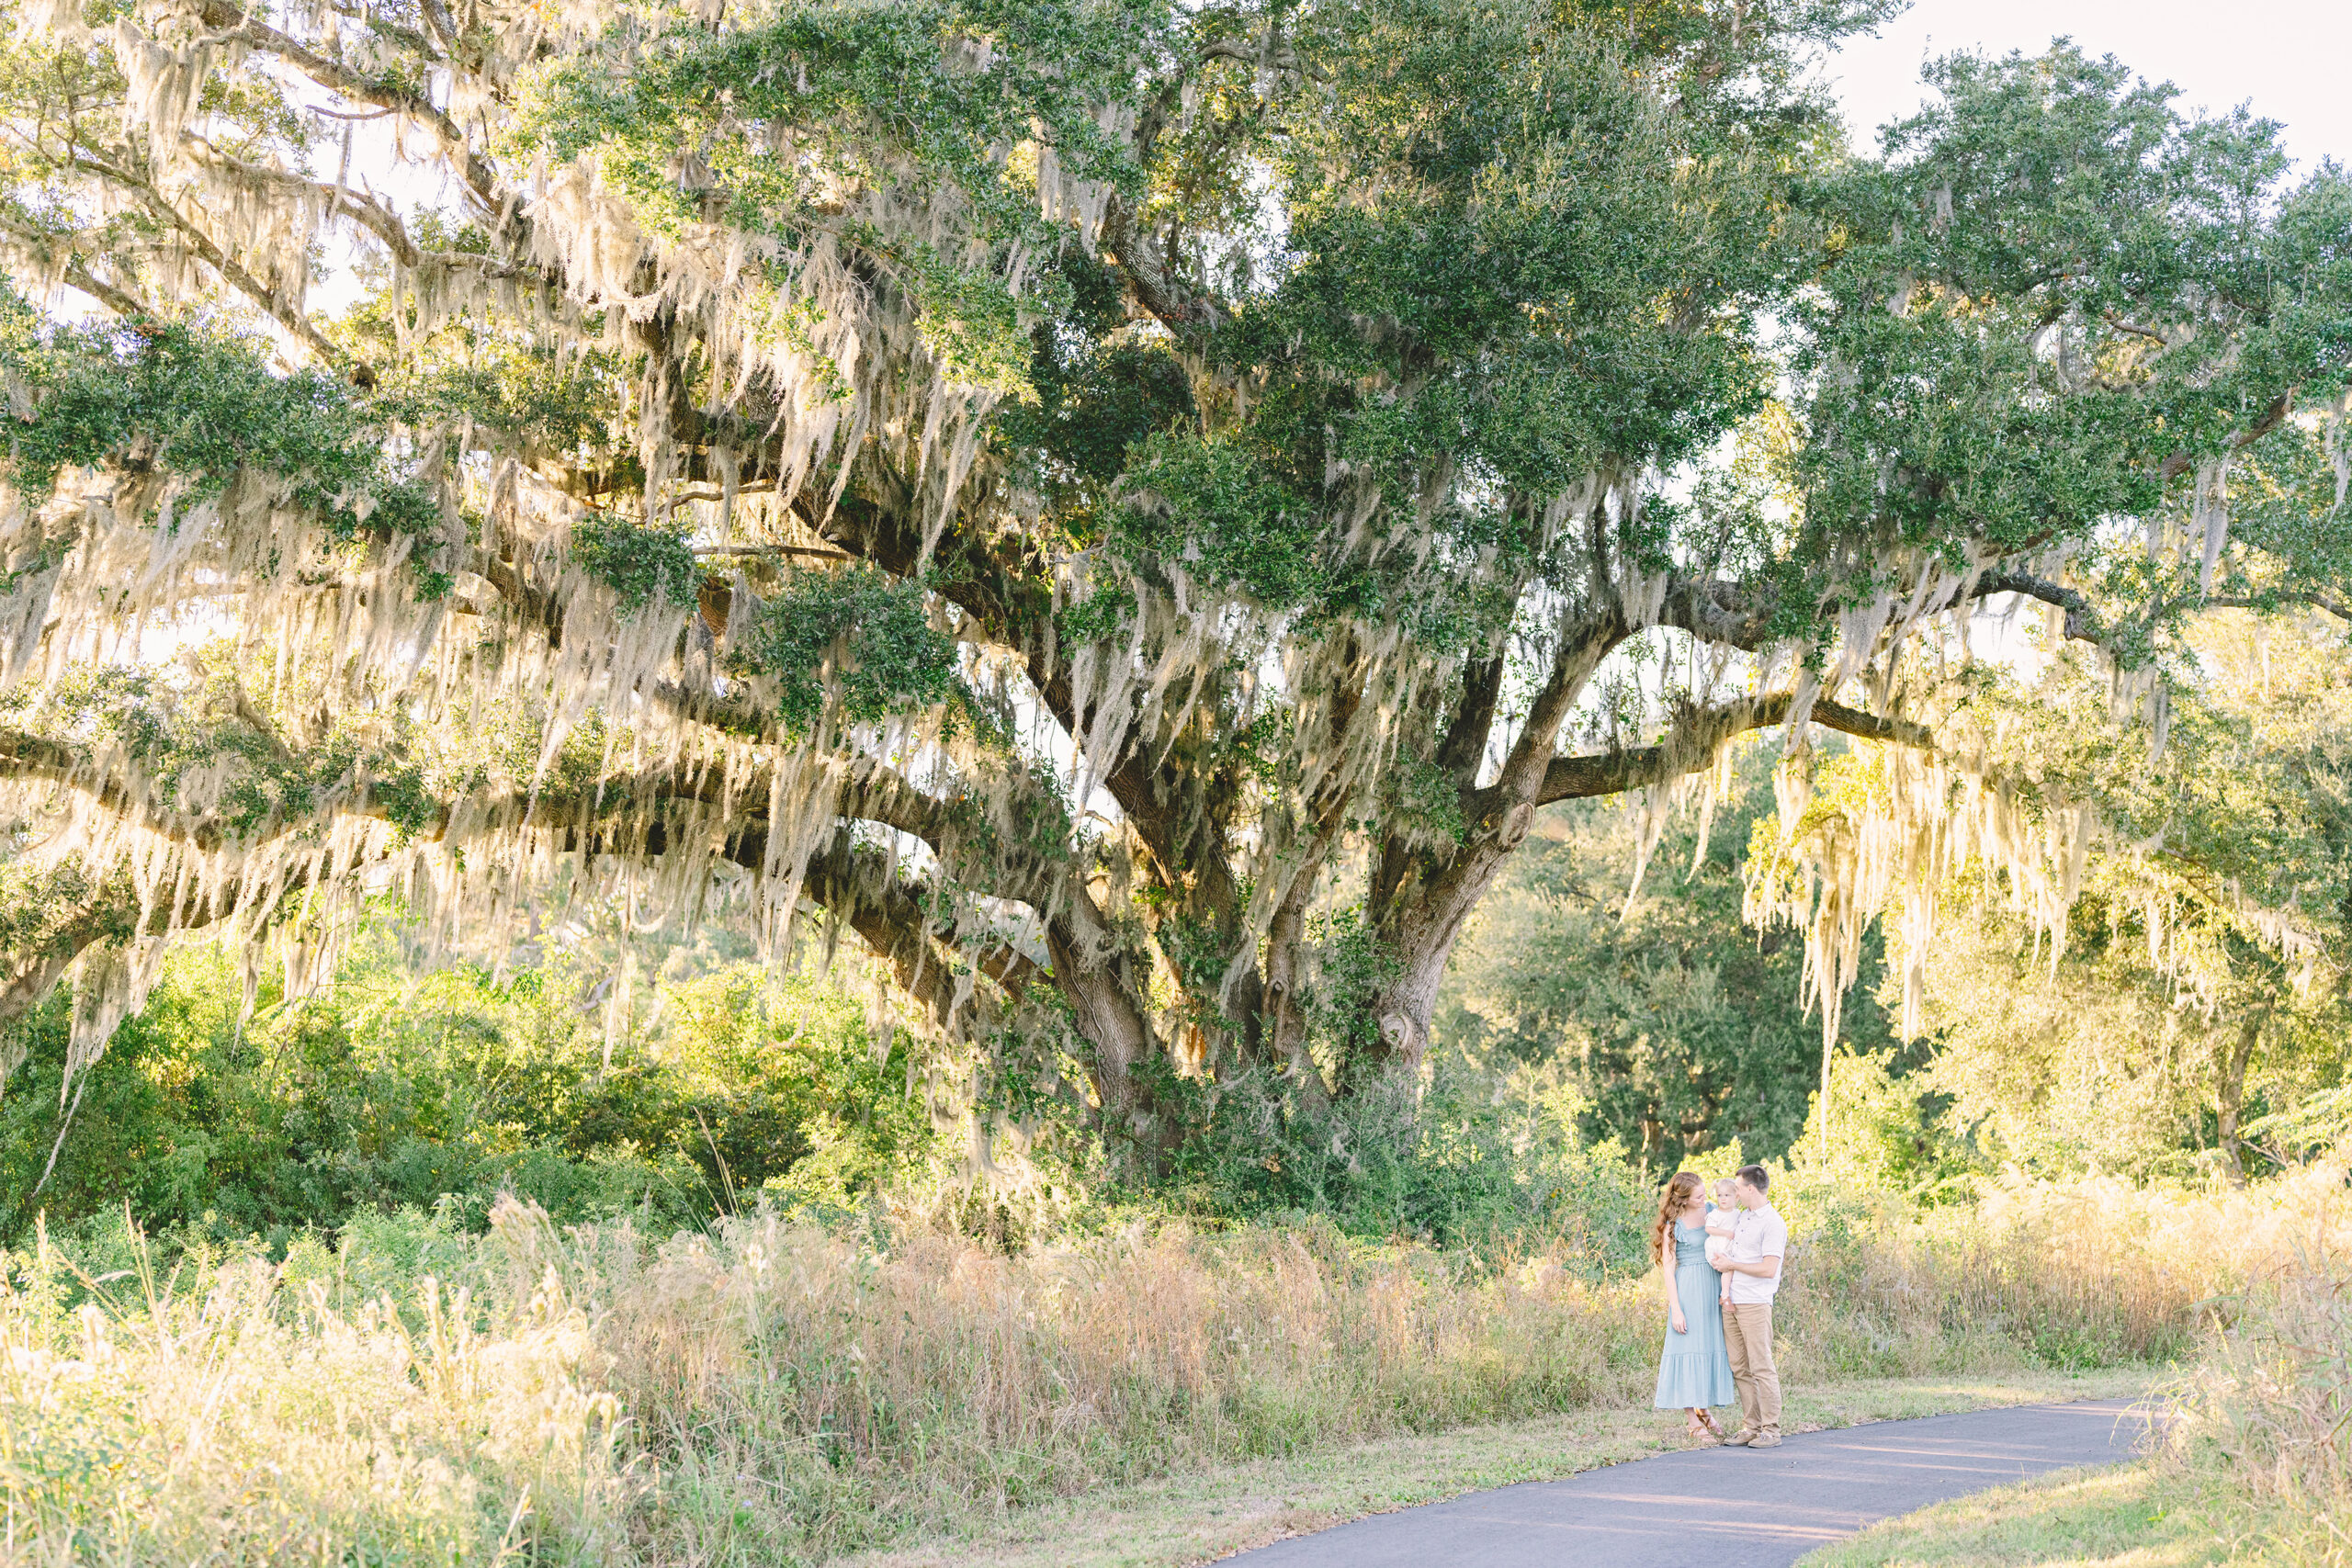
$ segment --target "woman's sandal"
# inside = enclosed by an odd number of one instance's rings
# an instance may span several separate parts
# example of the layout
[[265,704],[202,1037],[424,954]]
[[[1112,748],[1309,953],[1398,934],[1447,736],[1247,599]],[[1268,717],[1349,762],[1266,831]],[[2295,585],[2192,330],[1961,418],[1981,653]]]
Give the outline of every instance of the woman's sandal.
[[1707,1433],[1718,1442],[1722,1441],[1728,1434],[1709,1410],[1702,1413]]

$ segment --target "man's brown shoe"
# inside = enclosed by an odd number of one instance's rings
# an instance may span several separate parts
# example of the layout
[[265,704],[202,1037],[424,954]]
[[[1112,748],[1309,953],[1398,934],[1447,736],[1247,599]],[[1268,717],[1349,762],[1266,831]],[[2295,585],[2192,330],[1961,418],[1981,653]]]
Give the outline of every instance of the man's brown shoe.
[[1744,1430],[1723,1438],[1724,1447],[1746,1447],[1755,1440],[1752,1435]]
[[1752,1450],[1768,1448],[1779,1446],[1782,1439],[1778,1433],[1763,1433],[1746,1439],[1745,1446]]

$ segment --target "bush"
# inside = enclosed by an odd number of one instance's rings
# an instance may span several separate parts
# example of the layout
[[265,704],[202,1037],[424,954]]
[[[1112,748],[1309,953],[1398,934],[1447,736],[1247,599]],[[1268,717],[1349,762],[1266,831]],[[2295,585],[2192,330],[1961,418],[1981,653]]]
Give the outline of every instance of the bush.
[[[336,1231],[366,1209],[445,1211],[478,1229],[501,1193],[517,1193],[566,1223],[631,1212],[660,1231],[695,1225],[741,1203],[823,1148],[831,1187],[853,1201],[895,1172],[932,1159],[939,1145],[926,1111],[908,1097],[905,1044],[876,1056],[857,1003],[812,981],[771,979],[758,965],[727,963],[656,987],[660,1021],[607,1040],[580,998],[594,976],[553,965],[501,981],[472,968],[414,978],[388,935],[361,951],[329,994],[282,1005],[266,989],[251,1020],[240,1021],[240,987],[220,953],[194,949],[176,957],[141,1014],[124,1023],[103,1058],[62,1096],[70,998],[62,994],[17,1027],[28,1054],[0,1103],[0,1239],[24,1236],[40,1212],[62,1235],[130,1208],[173,1244],[255,1237],[276,1257],[305,1230]],[[62,1144],[58,1125],[69,1102],[76,1106]]]
[[1250,1086],[1224,1093],[1206,1116],[1206,1131],[1188,1143],[1176,1173],[1150,1198],[1192,1218],[1297,1223],[1320,1218],[1350,1235],[1370,1240],[1400,1238],[1507,1258],[1532,1253],[1562,1258],[1589,1278],[1637,1274],[1648,1268],[1647,1230],[1656,1194],[1613,1141],[1589,1145],[1575,1133],[1583,1102],[1552,1073],[1486,1066],[1463,1051],[1433,1051],[1430,1083],[1417,1103],[1405,1092],[1361,1095],[1345,1112]]

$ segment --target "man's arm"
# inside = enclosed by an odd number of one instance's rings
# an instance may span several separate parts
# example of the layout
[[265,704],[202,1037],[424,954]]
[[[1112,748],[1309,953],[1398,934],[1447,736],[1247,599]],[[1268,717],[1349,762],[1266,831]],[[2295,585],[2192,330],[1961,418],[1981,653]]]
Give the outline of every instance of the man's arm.
[[1776,1278],[1780,1271],[1782,1260],[1780,1255],[1768,1255],[1755,1260],[1742,1260],[1726,1256],[1717,1267],[1723,1270],[1740,1273],[1769,1280]]

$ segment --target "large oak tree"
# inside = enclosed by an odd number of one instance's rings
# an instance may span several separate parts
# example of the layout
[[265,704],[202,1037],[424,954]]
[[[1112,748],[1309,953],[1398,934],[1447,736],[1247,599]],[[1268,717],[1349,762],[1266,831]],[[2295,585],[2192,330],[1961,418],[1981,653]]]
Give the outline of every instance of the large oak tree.
[[[562,900],[616,899],[642,925],[734,908],[779,942],[797,911],[857,933],[944,1037],[970,1048],[991,1107],[1060,1090],[1148,1161],[1234,1094],[1320,1117],[1414,1077],[1455,935],[1546,801],[1673,787],[1745,729],[1826,727],[1932,754],[1956,811],[1976,751],[1939,738],[1958,626],[1991,595],[2041,600],[2154,714],[2182,620],[2212,602],[2335,604],[2344,569],[2340,403],[2352,357],[2352,186],[2332,167],[2295,182],[2263,121],[2183,119],[2163,93],[2075,51],[1939,66],[1932,107],[1850,155],[1808,66],[1883,6],[1835,2],[965,0],[725,6],[64,0],[21,23],[4,62],[1,227],[21,286],[96,302],[78,326],[11,314],[1,757],[20,835],[9,908],[13,1006],[82,964],[80,1050],[98,1050],[160,941],[217,923],[307,966],[360,897],[395,886],[441,941],[511,944]],[[322,261],[349,252],[373,283],[349,310],[311,308]],[[2069,802],[1980,788],[2012,814],[2068,814]],[[1806,911],[1834,990],[1840,919]],[[1866,884],[1830,870],[1803,887],[1818,903]]]

